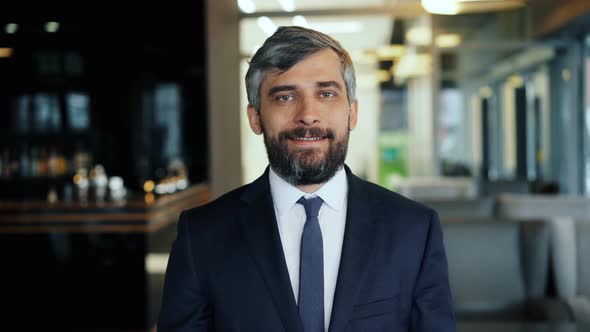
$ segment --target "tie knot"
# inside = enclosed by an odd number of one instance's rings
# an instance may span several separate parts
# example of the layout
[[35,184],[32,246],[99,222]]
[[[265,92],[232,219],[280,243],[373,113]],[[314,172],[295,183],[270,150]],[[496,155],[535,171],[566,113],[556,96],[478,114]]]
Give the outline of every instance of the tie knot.
[[307,218],[313,218],[317,217],[320,209],[323,203],[323,201],[320,197],[316,197],[308,199],[301,197],[298,201],[297,203],[301,204],[304,206]]

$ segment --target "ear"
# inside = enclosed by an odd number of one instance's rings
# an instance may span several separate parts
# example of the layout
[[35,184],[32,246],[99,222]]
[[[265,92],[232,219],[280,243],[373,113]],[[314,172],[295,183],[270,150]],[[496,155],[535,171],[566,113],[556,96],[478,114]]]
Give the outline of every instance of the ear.
[[250,127],[254,133],[258,135],[262,134],[262,128],[260,122],[260,114],[255,108],[255,107],[250,104],[249,104],[247,108],[247,113],[250,126]]
[[358,100],[356,99],[351,103],[350,107],[349,126],[349,127],[351,131],[355,129],[357,125],[358,117]]

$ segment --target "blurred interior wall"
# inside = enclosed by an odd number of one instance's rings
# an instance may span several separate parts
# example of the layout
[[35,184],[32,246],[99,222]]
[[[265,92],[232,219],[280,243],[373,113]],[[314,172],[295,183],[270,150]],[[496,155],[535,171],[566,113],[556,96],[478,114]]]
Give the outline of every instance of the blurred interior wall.
[[356,128],[350,133],[349,148],[346,163],[356,175],[373,182],[377,182],[378,178],[378,163],[379,159],[378,146],[379,124],[379,115],[382,108],[381,93],[376,73],[378,65],[377,61],[369,63],[355,63],[355,69],[357,80],[358,112],[358,123]]
[[[436,60],[439,56],[434,56],[430,50],[432,61],[429,75],[419,76],[411,78],[407,81],[408,93],[408,111],[409,139],[408,146],[411,147],[408,157],[408,170],[410,176],[434,176],[439,174],[439,165],[437,153],[438,145],[436,134],[436,129],[438,126],[435,115],[435,102],[439,97],[439,74]],[[421,16],[409,22],[411,28],[425,29],[432,32],[432,20],[430,16]]]
[[262,135],[257,135],[253,133],[249,125],[247,114],[247,108],[248,102],[244,78],[249,67],[248,60],[243,59],[241,63],[241,74],[239,79],[241,94],[240,98],[241,102],[239,108],[241,123],[241,142],[243,154],[242,156],[243,174],[243,183],[249,183],[257,179],[264,171],[268,164],[268,161]]
[[240,80],[238,76],[240,72],[239,27],[239,14],[236,0],[207,0],[207,50],[209,99],[208,114],[210,146],[210,172],[209,176],[212,199],[241,185],[242,181],[242,151],[240,141],[240,121],[239,110],[243,109],[240,103]]

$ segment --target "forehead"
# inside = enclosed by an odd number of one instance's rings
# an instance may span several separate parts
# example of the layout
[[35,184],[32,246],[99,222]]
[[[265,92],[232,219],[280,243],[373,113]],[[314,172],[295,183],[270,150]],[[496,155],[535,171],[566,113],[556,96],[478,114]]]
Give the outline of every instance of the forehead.
[[335,81],[344,84],[344,80],[342,70],[342,64],[339,56],[333,49],[323,49],[306,57],[294,65],[286,71],[281,71],[277,69],[268,71],[264,76],[261,88],[263,91],[276,85],[283,84],[302,86],[308,84],[314,85],[318,82],[327,81]]

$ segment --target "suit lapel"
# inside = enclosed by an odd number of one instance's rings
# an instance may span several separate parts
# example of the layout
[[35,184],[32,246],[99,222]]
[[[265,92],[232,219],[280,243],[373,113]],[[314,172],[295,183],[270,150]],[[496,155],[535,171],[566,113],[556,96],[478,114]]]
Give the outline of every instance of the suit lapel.
[[239,220],[251,254],[256,263],[275,304],[286,331],[301,332],[303,328],[299,316],[290,281],[278,230],[268,179],[268,167],[266,172],[257,180],[250,185],[242,195],[242,200],[247,204],[240,215]]
[[367,269],[367,264],[372,256],[376,236],[374,223],[371,216],[371,203],[367,196],[367,192],[364,183],[353,175],[348,167],[346,168],[349,186],[346,223],[340,264],[329,328],[330,332],[344,330],[351,316],[353,307],[356,302],[360,286]]

